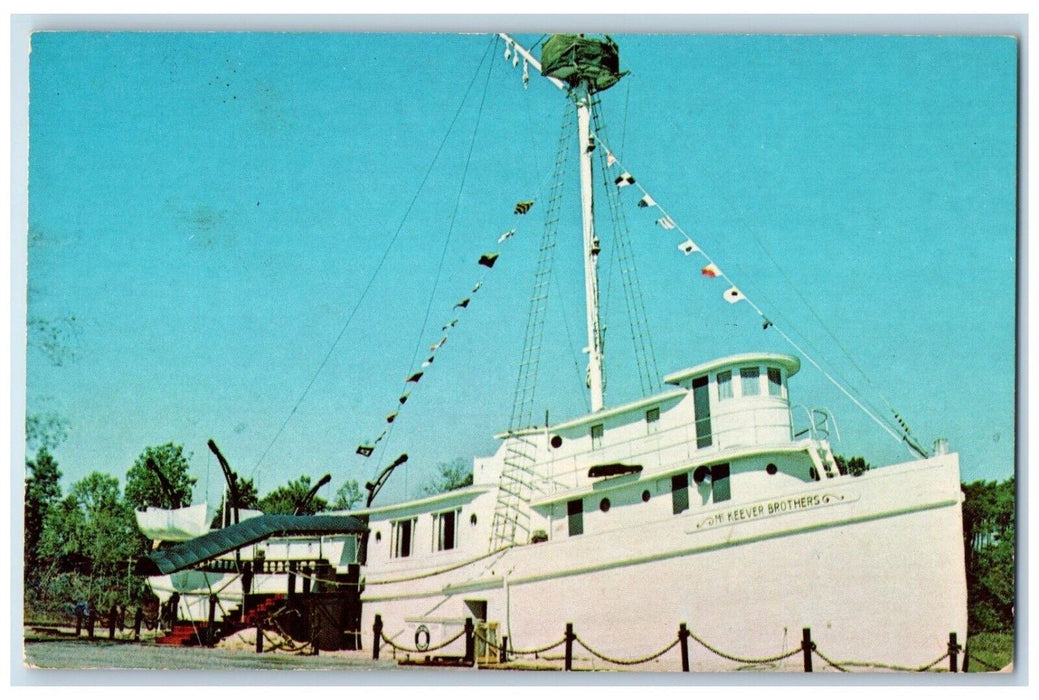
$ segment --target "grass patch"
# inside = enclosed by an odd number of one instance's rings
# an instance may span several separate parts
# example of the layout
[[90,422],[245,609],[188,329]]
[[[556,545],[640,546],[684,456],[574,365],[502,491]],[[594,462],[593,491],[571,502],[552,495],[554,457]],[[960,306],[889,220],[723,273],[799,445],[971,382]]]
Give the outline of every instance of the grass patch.
[[1012,633],[982,633],[968,637],[967,648],[969,655],[968,672],[989,672],[1001,669],[1013,661],[1013,648],[1014,638]]

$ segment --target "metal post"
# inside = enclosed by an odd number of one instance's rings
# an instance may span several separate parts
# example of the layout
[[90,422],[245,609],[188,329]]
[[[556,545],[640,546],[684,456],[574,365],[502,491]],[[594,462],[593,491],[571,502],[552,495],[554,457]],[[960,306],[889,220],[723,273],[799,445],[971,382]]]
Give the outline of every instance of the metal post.
[[257,621],[256,628],[255,650],[257,654],[263,653],[264,639],[264,633],[263,635],[264,628],[262,619]]
[[950,672],[955,673],[958,671],[958,653],[960,648],[957,642],[957,632],[950,632],[948,646],[950,663],[949,668]]
[[206,632],[207,646],[213,647],[216,641],[215,628],[215,614],[218,601],[218,597],[214,594],[210,594],[209,599],[208,624]]
[[141,606],[137,606],[134,618],[134,641],[140,641],[141,637],[141,627],[143,619],[143,610]]
[[501,639],[501,645],[499,651],[499,659],[500,663],[504,663],[508,662],[507,655],[508,635],[504,635]]
[[464,663],[469,664],[474,663],[475,657],[474,623],[472,617],[467,617],[464,625],[465,639],[465,650]]
[[812,652],[813,644],[811,640],[811,635],[810,628],[803,628],[803,634],[802,647],[804,663],[804,672],[813,672],[812,663]]
[[969,672],[969,659],[970,661],[969,649],[966,644],[964,647],[964,653],[961,671],[965,673]]
[[108,622],[109,632],[108,638],[113,641],[115,637],[116,619],[117,611],[117,607],[114,603],[110,609],[109,614],[109,618]]
[[78,605],[75,612],[76,616],[76,636],[79,637],[82,629],[84,618],[83,611]]
[[287,594],[288,599],[291,600],[295,597],[296,589],[296,576],[295,567],[291,562],[289,565],[288,581]]
[[321,623],[320,619],[321,615],[318,606],[314,605],[311,609],[310,642],[311,644],[311,655],[315,656],[319,654],[319,643],[321,627]]
[[373,659],[378,660],[379,658],[383,625],[381,615],[377,614],[376,613],[373,628]]
[[304,567],[302,570],[303,577],[304,576],[302,584],[302,591],[303,595],[309,595],[311,588],[311,578],[310,580],[311,571],[310,567]]
[[566,623],[565,636],[565,662],[564,671],[572,671],[572,656],[574,635],[573,632],[573,624],[570,622]]
[[90,640],[94,639],[94,632],[95,618],[96,614],[93,605],[90,605],[87,620],[87,633]]
[[689,672],[690,670],[688,652],[688,638],[690,634],[685,623],[684,622],[680,624],[678,635],[680,646],[682,665],[682,672]]

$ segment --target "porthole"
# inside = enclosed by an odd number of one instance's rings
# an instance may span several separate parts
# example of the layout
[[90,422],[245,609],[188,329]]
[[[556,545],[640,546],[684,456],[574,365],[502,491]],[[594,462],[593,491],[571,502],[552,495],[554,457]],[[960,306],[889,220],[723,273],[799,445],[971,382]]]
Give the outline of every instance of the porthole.
[[778,471],[777,466],[773,463],[769,463],[766,467],[766,472],[770,475],[775,475]]
[[650,491],[648,490],[644,490],[641,497],[643,502],[648,502],[650,499]]
[[477,522],[477,514],[473,513],[470,518],[470,522],[471,526],[476,526]]
[[704,482],[704,480],[710,478],[710,468],[706,466],[701,466],[695,470],[693,477],[695,483],[699,484]]
[[605,513],[609,511],[611,504],[609,498],[603,498],[600,502],[600,510]]
[[550,443],[553,448],[557,448],[561,447],[563,441],[560,435],[553,435],[550,441]]

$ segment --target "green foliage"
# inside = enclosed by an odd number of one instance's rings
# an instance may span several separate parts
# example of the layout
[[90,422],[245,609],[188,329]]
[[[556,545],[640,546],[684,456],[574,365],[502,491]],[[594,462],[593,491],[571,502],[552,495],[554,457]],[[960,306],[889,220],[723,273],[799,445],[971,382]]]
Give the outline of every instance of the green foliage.
[[466,487],[473,484],[473,473],[469,462],[462,458],[457,458],[449,462],[437,464],[437,473],[432,482],[423,489],[426,494],[432,495]]
[[[260,500],[258,494],[254,481],[247,478],[240,478],[236,476],[236,483],[238,492],[239,504],[239,509],[253,509],[260,510],[259,504]],[[210,528],[218,528],[222,527],[225,504],[223,497],[216,512],[211,522]]]
[[24,511],[24,540],[25,544],[24,563],[27,583],[31,576],[35,584],[37,576],[36,569],[38,562],[38,550],[45,520],[49,511],[61,499],[60,474],[58,465],[46,447],[40,447],[34,460],[28,460],[26,464],[27,476],[25,482]]
[[106,609],[113,603],[127,604],[139,600],[144,593],[141,579],[130,574],[132,562],[147,551],[147,544],[137,527],[132,507],[121,499],[118,478],[95,472],[73,485],[66,497],[48,509],[39,542],[38,555],[41,562],[41,582],[35,597],[43,604],[83,599],[92,601],[97,608]]
[[860,476],[870,470],[871,466],[860,456],[846,458],[840,455],[833,455],[838,468],[839,473],[855,476]]
[[1004,668],[1014,660],[1014,638],[1012,634],[1000,633],[982,633],[968,637],[966,652],[970,658],[967,663],[969,672],[990,672]]
[[356,506],[363,501],[363,495],[357,481],[352,479],[344,482],[336,492],[335,499],[331,506],[331,510],[348,510]]
[[[160,446],[147,447],[141,454],[127,473],[125,496],[127,502],[132,508],[140,510],[150,506],[173,509],[190,505],[195,479],[188,476],[189,465],[181,446],[171,442]],[[147,466],[149,458],[153,461],[169,483],[171,493],[167,493],[155,472]]]
[[[303,475],[297,479],[289,481],[287,485],[278,487],[260,499],[258,506],[265,514],[293,514],[303,501],[313,486],[308,475]],[[329,503],[320,497],[315,496],[306,508],[300,511],[300,515],[310,515],[327,510]]]
[[1001,483],[980,481],[962,485],[965,498],[963,506],[964,540],[968,593],[968,630],[973,634],[988,632],[1010,633],[1014,630],[1015,558],[1015,480],[1012,478]]

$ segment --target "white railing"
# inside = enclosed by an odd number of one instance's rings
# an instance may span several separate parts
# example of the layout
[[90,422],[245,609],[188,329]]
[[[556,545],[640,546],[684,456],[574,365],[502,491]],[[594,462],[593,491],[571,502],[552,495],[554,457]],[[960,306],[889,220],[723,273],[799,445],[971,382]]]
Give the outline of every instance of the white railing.
[[[583,450],[539,462],[536,468],[545,475],[536,485],[545,494],[579,487],[588,481],[587,472],[590,467],[598,464],[623,463],[641,466],[645,469],[664,469],[711,453],[734,447],[749,447],[756,444],[775,443],[774,435],[781,430],[790,440],[790,416],[788,411],[780,411],[771,407],[741,411],[739,423],[711,433],[711,445],[698,449],[695,425],[691,422],[616,441],[599,448]],[[712,429],[717,422],[725,423],[724,417],[719,421],[712,416]],[[761,439],[766,434],[770,439]]]

